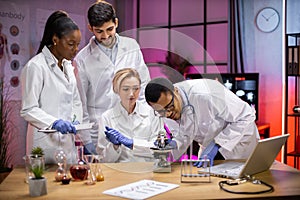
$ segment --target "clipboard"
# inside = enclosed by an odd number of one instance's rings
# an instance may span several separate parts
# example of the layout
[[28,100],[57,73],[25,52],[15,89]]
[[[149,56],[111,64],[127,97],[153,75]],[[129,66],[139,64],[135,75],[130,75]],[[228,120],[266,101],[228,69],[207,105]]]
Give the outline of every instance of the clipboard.
[[[80,124],[74,125],[77,131],[82,130],[86,130],[91,129],[94,123],[88,123],[84,124]],[[38,132],[51,133],[57,132],[57,130],[55,129],[51,129],[46,128],[42,129],[39,129]]]

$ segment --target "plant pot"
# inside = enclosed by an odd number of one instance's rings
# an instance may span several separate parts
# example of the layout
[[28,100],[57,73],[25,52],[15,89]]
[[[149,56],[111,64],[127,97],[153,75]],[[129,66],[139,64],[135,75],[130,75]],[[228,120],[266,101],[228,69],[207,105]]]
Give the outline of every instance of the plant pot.
[[45,178],[40,179],[36,179],[32,178],[34,179],[29,179],[29,190],[30,196],[34,197],[35,196],[39,196],[46,195],[47,193],[47,179]]
[[29,179],[34,179],[35,177],[32,171],[30,170],[36,166],[42,166],[44,170],[45,169],[45,165],[44,158],[45,157],[34,154],[28,154],[30,155],[25,155],[23,158],[25,162],[25,170],[26,174],[25,181],[27,184],[29,181]]

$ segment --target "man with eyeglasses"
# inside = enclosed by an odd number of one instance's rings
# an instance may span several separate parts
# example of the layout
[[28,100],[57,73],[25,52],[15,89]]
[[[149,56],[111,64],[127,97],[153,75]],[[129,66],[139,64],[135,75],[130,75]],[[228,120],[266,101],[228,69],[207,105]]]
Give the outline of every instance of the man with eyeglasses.
[[[216,80],[203,79],[191,80],[187,80],[179,83],[173,84],[166,78],[155,78],[148,83],[145,89],[145,97],[148,104],[155,110],[155,114],[164,117],[169,118],[176,121],[179,129],[172,142],[176,144],[176,149],[172,151],[175,159],[179,158],[186,150],[193,140],[199,143],[201,147],[200,159],[206,157],[210,159],[212,167],[214,159],[246,159],[250,154],[256,145],[259,139],[259,134],[255,122],[255,112],[246,102],[242,100]],[[196,162],[193,166],[202,167],[203,162]]]

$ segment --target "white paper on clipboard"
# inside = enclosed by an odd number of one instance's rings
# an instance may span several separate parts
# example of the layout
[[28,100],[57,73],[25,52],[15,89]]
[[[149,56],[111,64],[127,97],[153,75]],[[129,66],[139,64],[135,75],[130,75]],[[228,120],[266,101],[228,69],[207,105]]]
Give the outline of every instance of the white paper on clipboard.
[[[77,131],[80,130],[84,130],[91,129],[94,123],[88,123],[84,124],[80,124],[74,125]],[[42,129],[38,130],[38,132],[51,133],[57,132],[57,130],[55,129],[50,129],[44,128],[46,129]]]

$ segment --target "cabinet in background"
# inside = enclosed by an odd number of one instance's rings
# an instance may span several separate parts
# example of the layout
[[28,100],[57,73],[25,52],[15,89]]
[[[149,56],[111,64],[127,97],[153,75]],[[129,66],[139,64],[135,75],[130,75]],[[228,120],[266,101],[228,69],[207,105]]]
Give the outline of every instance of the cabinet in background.
[[300,63],[300,33],[293,34],[286,34],[286,59],[285,82],[285,100],[284,119],[285,117],[284,124],[284,132],[291,134],[285,146],[284,153],[284,162],[287,163],[288,158],[292,156],[294,163],[294,167],[299,169],[300,147],[300,132],[299,128],[300,122],[300,113],[293,112],[293,107],[300,104]]

